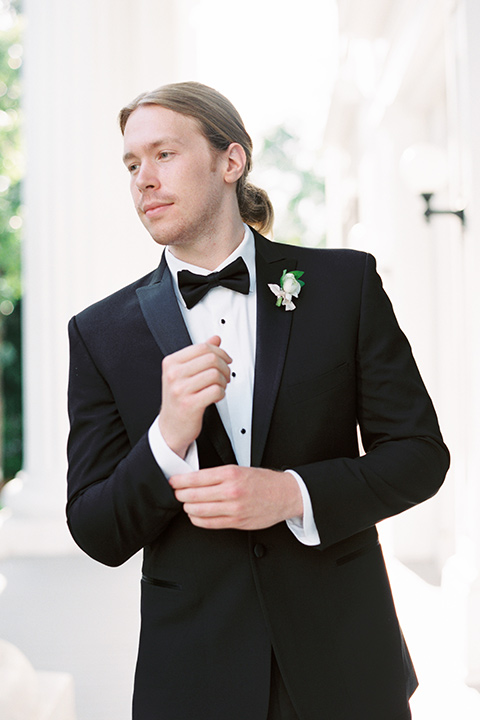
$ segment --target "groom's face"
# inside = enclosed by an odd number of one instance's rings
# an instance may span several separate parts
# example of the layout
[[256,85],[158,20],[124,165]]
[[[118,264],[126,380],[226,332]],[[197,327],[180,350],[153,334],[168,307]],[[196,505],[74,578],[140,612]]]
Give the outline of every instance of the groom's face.
[[188,245],[210,235],[225,201],[224,164],[222,155],[213,150],[194,119],[157,105],[140,105],[130,116],[126,124],[124,134],[124,162],[130,174],[131,193],[140,219],[155,241],[163,245]]

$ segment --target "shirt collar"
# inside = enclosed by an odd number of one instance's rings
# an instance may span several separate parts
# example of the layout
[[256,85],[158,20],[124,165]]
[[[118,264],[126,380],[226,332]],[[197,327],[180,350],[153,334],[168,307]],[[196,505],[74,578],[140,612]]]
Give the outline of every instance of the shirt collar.
[[[246,264],[249,272],[250,282],[250,292],[254,291],[255,285],[256,272],[255,265],[255,245],[253,233],[248,226],[244,223],[244,236],[241,243],[214,271],[219,271],[239,257],[242,257]],[[183,299],[178,288],[178,272],[185,269],[189,270],[199,275],[209,275],[212,271],[183,261],[175,257],[168,247],[165,250],[165,259],[172,276],[175,291],[178,299],[183,303]]]

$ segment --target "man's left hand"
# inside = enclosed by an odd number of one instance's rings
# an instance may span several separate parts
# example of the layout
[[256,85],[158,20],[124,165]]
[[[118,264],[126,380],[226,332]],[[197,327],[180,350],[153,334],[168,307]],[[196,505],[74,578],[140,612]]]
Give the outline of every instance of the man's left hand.
[[299,485],[291,473],[258,468],[242,467],[235,465],[228,465],[200,470],[196,472],[172,476],[169,481],[178,501],[183,503],[185,511],[194,525],[207,529],[229,529],[256,530],[266,528],[290,518],[303,516],[303,504]]

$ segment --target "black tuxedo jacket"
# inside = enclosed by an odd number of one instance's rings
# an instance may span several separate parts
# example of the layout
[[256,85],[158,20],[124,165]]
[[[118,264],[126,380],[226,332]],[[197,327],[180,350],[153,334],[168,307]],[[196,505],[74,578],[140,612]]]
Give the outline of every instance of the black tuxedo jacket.
[[[258,295],[257,334],[251,465],[279,469],[292,468],[298,471],[308,486],[322,545],[304,547],[283,523],[261,531],[207,531],[191,525],[151,453],[146,433],[161,407],[161,358],[190,343],[164,259],[155,272],[80,313],[69,325],[71,346],[68,523],[75,541],[91,556],[106,565],[119,565],[143,547],[142,624],[134,694],[134,720],[266,720],[272,646],[300,720],[392,720],[403,713],[417,682],[397,619],[374,524],[434,495],[443,481],[449,462],[430,400],[369,255],[351,250],[314,250],[274,244],[255,233]],[[236,458],[214,405],[207,409],[198,445],[201,468],[234,463]],[[283,270],[303,269],[305,284],[293,312],[278,307],[267,283],[278,283]],[[359,455],[357,426],[366,454]]]

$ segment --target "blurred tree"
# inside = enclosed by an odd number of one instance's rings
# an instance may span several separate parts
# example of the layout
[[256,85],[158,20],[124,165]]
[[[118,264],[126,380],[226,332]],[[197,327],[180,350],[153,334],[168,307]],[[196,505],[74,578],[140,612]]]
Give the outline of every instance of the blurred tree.
[[325,223],[324,212],[325,188],[324,181],[317,169],[318,161],[315,151],[303,145],[300,138],[283,126],[278,126],[263,141],[263,145],[254,162],[255,181],[268,192],[275,210],[275,240],[296,245],[321,246],[325,244]]
[[21,279],[20,274],[21,250],[20,245],[22,224],[20,187],[23,170],[23,161],[20,130],[20,71],[22,60],[20,0],[0,0],[0,390],[0,476],[7,480],[14,476],[22,466],[21,349],[20,313]]

